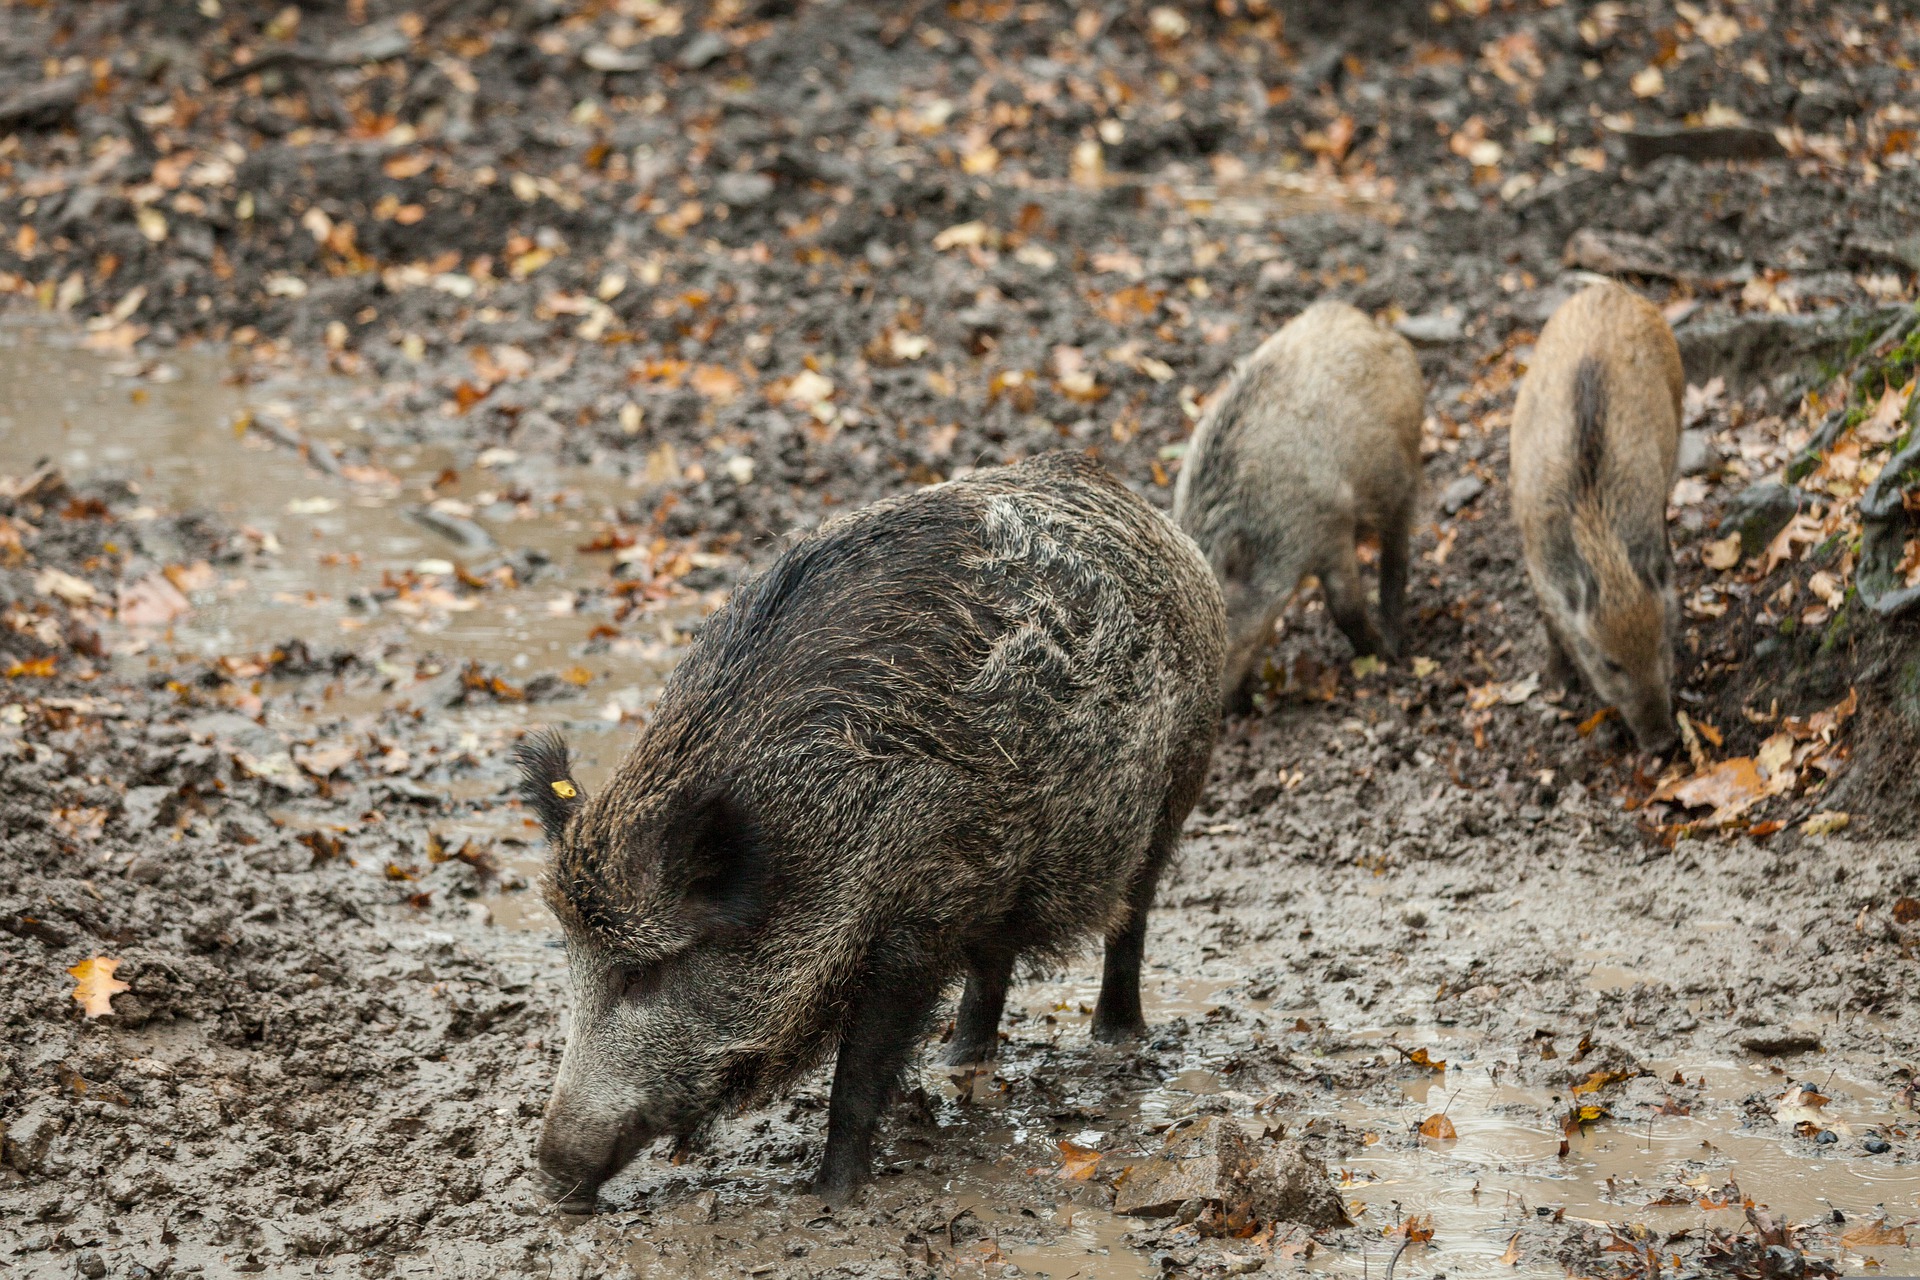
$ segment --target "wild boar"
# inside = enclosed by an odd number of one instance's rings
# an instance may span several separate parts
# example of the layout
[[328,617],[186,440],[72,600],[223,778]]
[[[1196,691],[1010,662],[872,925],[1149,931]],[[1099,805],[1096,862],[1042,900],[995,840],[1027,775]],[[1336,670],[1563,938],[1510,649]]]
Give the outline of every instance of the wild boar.
[[1540,335],[1517,398],[1510,436],[1511,491],[1529,576],[1546,627],[1551,677],[1567,685],[1577,670],[1601,701],[1617,708],[1643,750],[1670,750],[1676,737],[1671,705],[1672,634],[1676,613],[1666,511],[1675,468],[1685,379],[1676,341],[1659,310],[1624,286],[1605,282],[1585,289],[1557,308]]
[[[1223,673],[1222,706],[1231,714],[1250,709],[1255,670],[1279,615],[1305,574],[1318,575],[1331,615],[1357,654],[1398,656],[1402,648],[1409,533],[1416,514],[1421,477],[1420,435],[1425,389],[1416,357],[1407,341],[1343,302],[1319,301],[1265,340],[1211,401],[1189,443],[1175,489],[1174,519],[1201,547],[1222,585],[1228,613],[1228,654]],[[1379,536],[1379,629],[1369,620],[1356,543],[1369,529]]]
[[965,976],[951,1057],[989,1058],[1016,960],[1059,958],[1093,935],[1107,947],[1092,1035],[1115,1042],[1144,1032],[1138,974],[1154,888],[1205,780],[1224,642],[1224,605],[1203,558],[1170,522],[1082,456],[1050,455],[881,501],[798,540],[708,620],[668,682],[652,719],[600,795],[583,796],[556,735],[529,736],[519,751],[523,795],[542,819],[551,850],[544,893],[565,931],[573,994],[571,1026],[537,1151],[549,1188],[572,1211],[590,1210],[597,1188],[657,1136],[691,1134],[724,1112],[758,1103],[834,1053],[826,1142],[813,1189],[830,1203],[846,1202],[867,1178],[876,1123],[948,983]]

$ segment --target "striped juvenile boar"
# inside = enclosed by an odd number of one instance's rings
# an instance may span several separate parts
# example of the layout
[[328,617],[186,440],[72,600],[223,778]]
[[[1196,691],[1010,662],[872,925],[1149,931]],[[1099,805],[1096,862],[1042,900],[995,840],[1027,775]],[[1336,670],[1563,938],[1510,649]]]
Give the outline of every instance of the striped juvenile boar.
[[542,817],[551,851],[545,894],[566,932],[573,995],[571,1027],[537,1151],[550,1188],[570,1210],[590,1209],[598,1187],[657,1136],[691,1134],[726,1111],[757,1103],[835,1054],[824,1158],[813,1188],[829,1202],[845,1202],[868,1177],[870,1146],[881,1111],[950,981],[966,978],[950,1059],[990,1058],[1015,961],[1059,957],[1089,935],[1105,938],[1105,971],[1091,1032],[1109,1042],[1143,1032],[1138,973],[1154,887],[1205,780],[1225,631],[1220,593],[1195,547],[1167,520],[1083,457],[1052,455],[877,503],[799,540],[709,620],[668,682],[652,720],[600,795],[581,796],[556,736],[531,736],[520,749],[523,795]]
[[1676,613],[1665,511],[1674,475],[1685,378],[1672,332],[1657,308],[1622,285],[1606,283],[1587,288],[1557,309],[1540,336],[1517,398],[1510,439],[1512,503],[1522,536],[1528,573],[1546,626],[1552,676],[1565,685],[1577,670],[1601,702],[1616,707],[1643,750],[1666,751],[1676,740],[1671,704],[1672,634]]
[[[1228,655],[1223,676],[1223,704],[1231,714],[1249,710],[1256,668],[1280,612],[1305,574],[1318,575],[1332,617],[1358,654],[1398,656],[1401,649],[1409,532],[1416,511],[1421,475],[1419,442],[1425,386],[1409,343],[1343,302],[1323,301],[1306,309],[1262,344],[1210,403],[1189,444],[1174,494],[1175,521],[1197,541],[1222,584],[1228,612]],[[1380,628],[1369,621],[1356,543],[1367,529],[1379,534]]]

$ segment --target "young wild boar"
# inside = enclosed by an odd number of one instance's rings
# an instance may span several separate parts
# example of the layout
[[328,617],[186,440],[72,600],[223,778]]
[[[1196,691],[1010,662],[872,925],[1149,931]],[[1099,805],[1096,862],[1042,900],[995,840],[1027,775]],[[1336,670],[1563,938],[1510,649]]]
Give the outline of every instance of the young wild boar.
[[1091,934],[1107,943],[1093,1036],[1114,1042],[1144,1031],[1138,983],[1148,906],[1207,770],[1224,637],[1221,596],[1196,548],[1168,521],[1082,456],[1052,455],[876,503],[799,540],[710,619],[667,684],[653,718],[602,793],[588,800],[569,776],[565,745],[546,733],[525,739],[519,753],[524,796],[541,816],[552,849],[545,894],[566,931],[573,995],[571,1027],[537,1151],[550,1188],[570,1210],[590,1209],[598,1187],[657,1136],[689,1134],[727,1110],[754,1104],[835,1053],[825,1152],[813,1189],[830,1202],[846,1202],[869,1175],[869,1148],[882,1110],[947,984],[965,976],[951,1060],[990,1058],[1015,960],[1057,957]]
[[1530,578],[1547,629],[1553,677],[1566,684],[1577,668],[1600,700],[1617,708],[1643,750],[1666,751],[1676,740],[1670,693],[1675,606],[1665,512],[1674,475],[1685,378],[1672,332],[1656,307],[1621,285],[1606,282],[1587,288],[1557,309],[1540,336],[1515,405],[1510,441],[1512,498]]
[[[1306,309],[1262,344],[1209,405],[1188,446],[1174,495],[1175,520],[1203,549],[1223,587],[1228,613],[1228,655],[1223,676],[1223,703],[1230,714],[1249,710],[1256,666],[1271,636],[1275,620],[1304,575],[1317,574],[1333,618],[1358,654],[1399,655],[1410,527],[1415,515],[1421,476],[1419,441],[1425,387],[1410,344],[1343,302],[1323,301]],[[1355,544],[1364,529],[1379,535],[1380,630],[1369,621]]]

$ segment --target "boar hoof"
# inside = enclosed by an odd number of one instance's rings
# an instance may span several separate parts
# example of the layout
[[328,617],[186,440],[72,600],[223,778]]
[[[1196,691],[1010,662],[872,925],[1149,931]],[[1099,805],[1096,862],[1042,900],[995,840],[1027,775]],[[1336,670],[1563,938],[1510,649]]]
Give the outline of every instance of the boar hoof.
[[864,1179],[822,1171],[810,1188],[812,1194],[830,1208],[844,1208],[854,1203],[859,1197],[864,1184]]
[[1091,1029],[1091,1036],[1095,1041],[1106,1044],[1125,1044],[1145,1039],[1149,1031],[1143,1019],[1103,1021],[1096,1019]]

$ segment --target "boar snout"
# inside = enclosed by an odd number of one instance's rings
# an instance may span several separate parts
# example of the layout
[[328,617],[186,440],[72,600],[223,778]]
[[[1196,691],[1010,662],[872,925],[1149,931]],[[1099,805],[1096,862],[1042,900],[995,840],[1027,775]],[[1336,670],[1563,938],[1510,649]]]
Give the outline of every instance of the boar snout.
[[1649,697],[1630,709],[1624,709],[1626,720],[1641,750],[1654,754],[1663,755],[1673,750],[1678,741],[1677,729],[1669,701],[1662,690],[1659,696]]
[[657,1135],[635,1122],[609,1124],[602,1119],[572,1114],[559,1096],[549,1106],[537,1152],[541,1189],[565,1213],[591,1213],[599,1187],[628,1164]]

